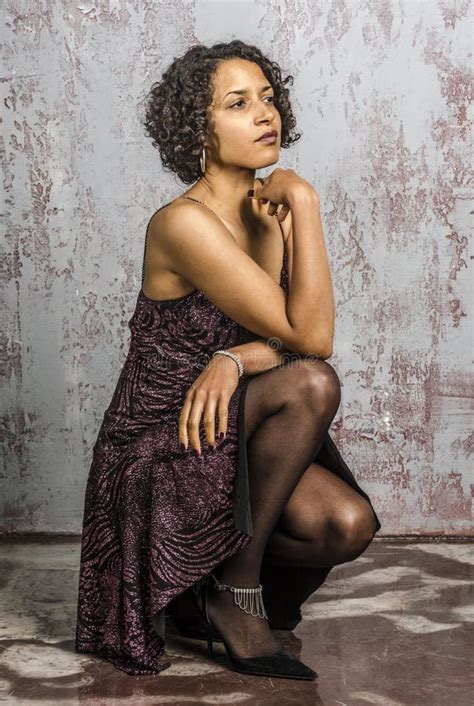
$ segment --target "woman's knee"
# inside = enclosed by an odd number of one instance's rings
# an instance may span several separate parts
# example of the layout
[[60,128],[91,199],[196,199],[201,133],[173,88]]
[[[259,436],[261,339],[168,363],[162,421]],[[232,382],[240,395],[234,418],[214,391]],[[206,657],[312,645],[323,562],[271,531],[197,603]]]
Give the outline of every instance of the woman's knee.
[[333,530],[334,540],[342,554],[346,558],[342,561],[349,561],[356,558],[364,552],[373,540],[375,533],[375,522],[373,510],[368,502],[363,497],[358,502],[350,504],[331,521]]
[[330,364],[325,361],[317,359],[301,359],[290,364],[293,366],[294,385],[292,385],[292,391],[302,402],[319,411],[324,407],[330,407],[335,413],[339,407],[341,396],[341,386],[339,378],[335,370]]
[[349,503],[336,514],[327,515],[322,522],[320,517],[314,519],[313,524],[309,515],[300,514],[296,528],[300,537],[304,537],[308,542],[308,559],[311,563],[311,548],[313,546],[315,566],[320,561],[322,548],[324,548],[324,554],[332,556],[331,563],[338,564],[353,560],[362,554],[372,542],[375,532],[375,524],[374,515],[369,503],[362,498],[363,502]]
[[[286,365],[269,370],[250,379],[245,397],[245,431],[247,441],[251,438],[259,425],[269,416],[283,409],[294,409],[296,415],[301,415],[307,412],[321,425],[321,415],[330,422],[335,415],[340,404],[341,392],[340,381],[334,368],[326,361],[304,358],[291,361]],[[312,415],[317,411],[318,417]]]

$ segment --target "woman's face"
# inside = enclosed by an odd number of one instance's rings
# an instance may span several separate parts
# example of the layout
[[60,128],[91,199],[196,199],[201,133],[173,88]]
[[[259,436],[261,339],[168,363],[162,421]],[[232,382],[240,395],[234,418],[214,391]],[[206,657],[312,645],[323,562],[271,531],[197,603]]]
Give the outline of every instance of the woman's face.
[[[273,102],[274,91],[259,65],[251,61],[240,59],[229,59],[223,61],[218,67],[213,77],[214,94],[212,103],[209,109],[209,121],[211,134],[205,143],[211,148],[211,153],[206,151],[210,158],[223,166],[230,165],[256,170],[278,162],[281,142],[281,117]],[[276,130],[277,134],[275,142],[271,144],[256,140],[268,130]]]

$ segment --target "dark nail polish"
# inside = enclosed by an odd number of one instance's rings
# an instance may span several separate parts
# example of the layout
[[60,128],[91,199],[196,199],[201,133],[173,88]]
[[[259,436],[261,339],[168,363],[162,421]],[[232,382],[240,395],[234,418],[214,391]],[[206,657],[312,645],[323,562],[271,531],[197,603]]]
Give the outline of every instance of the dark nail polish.
[[255,196],[254,195],[254,189],[250,189],[248,192],[248,196],[251,197]]
[[224,436],[224,432],[220,432],[219,435],[219,439],[221,440],[223,439],[225,435]]

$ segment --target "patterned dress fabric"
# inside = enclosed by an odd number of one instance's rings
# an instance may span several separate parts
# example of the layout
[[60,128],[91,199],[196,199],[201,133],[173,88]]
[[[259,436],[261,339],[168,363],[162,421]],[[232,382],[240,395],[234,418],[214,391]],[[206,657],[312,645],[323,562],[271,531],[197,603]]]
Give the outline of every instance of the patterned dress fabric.
[[[261,338],[225,315],[198,288],[177,300],[151,300],[140,289],[129,325],[131,336],[129,350],[98,433],[86,486],[81,546],[75,650],[81,653],[91,653],[109,660],[115,667],[132,675],[152,675],[172,666],[165,654],[164,608],[179,594],[200,580],[250,541],[252,535],[243,405],[250,376],[241,377],[229,403],[227,437],[209,449],[201,423],[199,431],[202,455],[179,448],[178,420],[186,392],[210,360],[211,353]],[[361,489],[328,433],[315,460],[339,475],[370,502],[368,495]],[[287,252],[285,248],[280,285],[288,294]],[[374,510],[378,532],[381,525]]]

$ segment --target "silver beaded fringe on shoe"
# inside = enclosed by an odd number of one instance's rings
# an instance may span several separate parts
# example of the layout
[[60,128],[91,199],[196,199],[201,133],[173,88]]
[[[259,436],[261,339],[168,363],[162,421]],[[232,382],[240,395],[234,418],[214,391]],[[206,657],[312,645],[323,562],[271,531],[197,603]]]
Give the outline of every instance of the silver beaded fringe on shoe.
[[258,588],[242,588],[220,583],[212,573],[211,575],[214,580],[216,588],[220,591],[227,590],[231,591],[234,595],[233,596],[234,603],[245,612],[255,617],[268,618],[263,601],[262,590],[262,586],[260,583]]
[[230,589],[234,595],[234,603],[247,613],[256,616],[267,619],[268,617],[264,605],[262,595],[262,587],[260,584],[258,588],[246,588],[230,587]]

